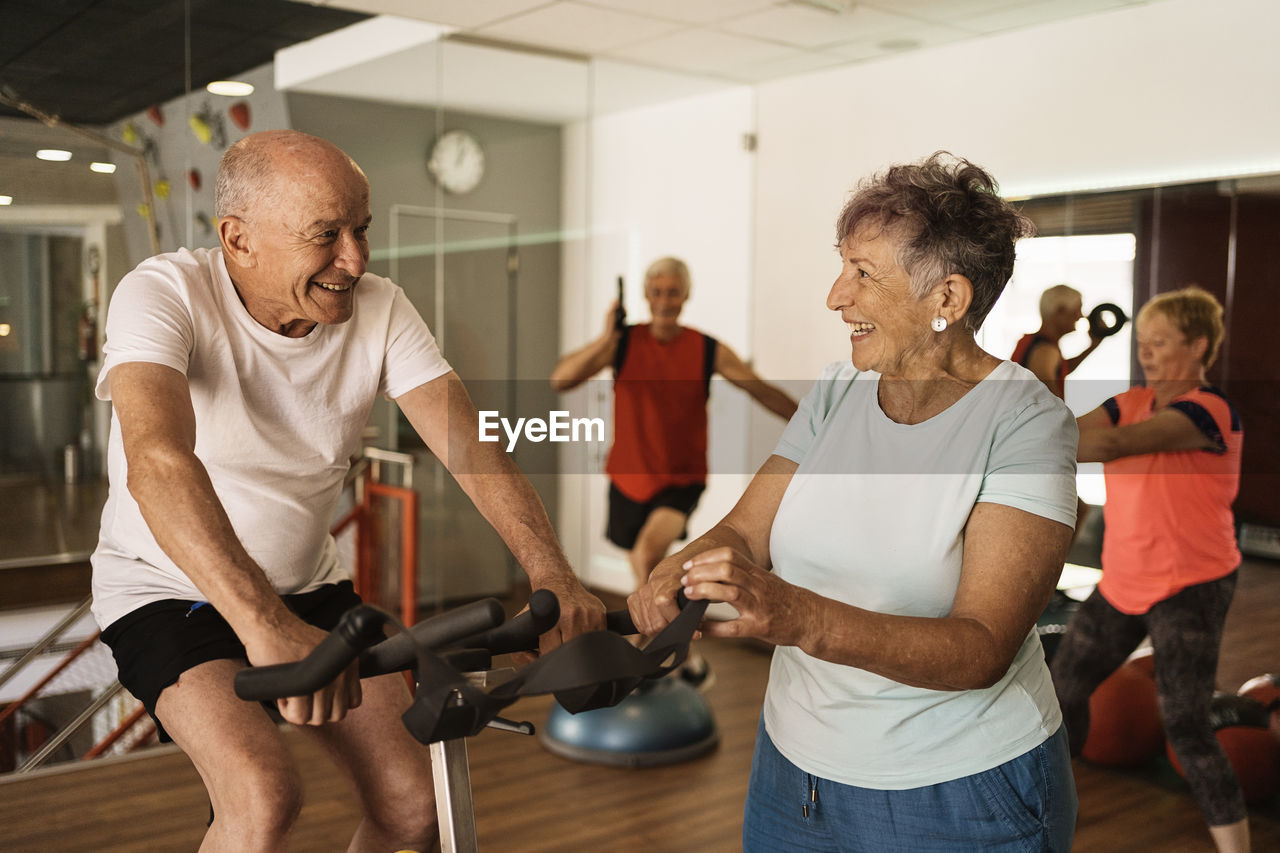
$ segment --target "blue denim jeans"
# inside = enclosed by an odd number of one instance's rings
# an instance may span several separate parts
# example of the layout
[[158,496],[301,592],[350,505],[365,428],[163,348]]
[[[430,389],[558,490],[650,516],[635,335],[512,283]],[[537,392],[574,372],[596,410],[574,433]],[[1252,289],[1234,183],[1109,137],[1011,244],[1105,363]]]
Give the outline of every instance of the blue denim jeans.
[[783,851],[825,851],[880,853],[899,851],[1067,852],[1071,848],[1077,813],[1077,798],[1065,731],[1061,729],[1041,745],[993,769],[943,783],[905,790],[878,790],[847,785],[815,777],[795,766],[779,753],[760,722],[744,813],[743,848],[748,853],[779,853]]

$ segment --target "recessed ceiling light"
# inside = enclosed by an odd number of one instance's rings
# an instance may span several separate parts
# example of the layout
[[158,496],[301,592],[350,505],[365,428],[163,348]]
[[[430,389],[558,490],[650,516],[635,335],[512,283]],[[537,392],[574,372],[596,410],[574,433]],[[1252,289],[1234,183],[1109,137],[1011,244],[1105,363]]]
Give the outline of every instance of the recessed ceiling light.
[[243,97],[251,94],[254,90],[254,86],[248,83],[239,81],[224,81],[211,81],[206,87],[207,91],[212,94],[233,97]]
[[91,170],[98,173],[111,174],[116,171],[116,166],[114,163],[94,162],[89,165]]
[[38,159],[49,161],[68,161],[73,157],[72,152],[60,149],[42,149],[35,152]]
[[0,206],[4,206],[11,205],[13,200],[11,196],[5,195],[0,195]]

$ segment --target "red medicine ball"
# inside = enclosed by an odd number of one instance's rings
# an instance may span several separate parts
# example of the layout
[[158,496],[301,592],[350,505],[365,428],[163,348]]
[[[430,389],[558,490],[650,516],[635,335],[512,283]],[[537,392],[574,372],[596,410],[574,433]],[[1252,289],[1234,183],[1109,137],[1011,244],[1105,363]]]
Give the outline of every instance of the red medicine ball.
[[[1268,800],[1280,790],[1280,746],[1267,727],[1267,707],[1251,697],[1217,694],[1213,700],[1211,714],[1216,736],[1238,778],[1246,804],[1254,805]],[[1172,765],[1179,774],[1186,775],[1171,747],[1166,750]]]
[[1090,727],[1082,753],[1084,758],[1096,764],[1117,767],[1130,767],[1144,764],[1158,755],[1164,744],[1164,733],[1158,706],[1157,696],[1149,652],[1130,659],[1099,685],[1090,698]]

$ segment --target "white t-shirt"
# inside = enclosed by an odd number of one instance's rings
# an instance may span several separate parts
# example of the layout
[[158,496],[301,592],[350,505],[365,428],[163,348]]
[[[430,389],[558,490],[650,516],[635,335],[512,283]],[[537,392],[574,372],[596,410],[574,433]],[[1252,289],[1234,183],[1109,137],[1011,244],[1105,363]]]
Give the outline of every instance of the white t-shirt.
[[[842,362],[827,367],[786,428],[775,453],[799,464],[777,511],[769,544],[774,570],[782,579],[833,599],[876,612],[921,617],[943,617],[950,612],[959,581],[967,518],[977,501],[1007,505],[1070,525],[1074,525],[1076,426],[1069,409],[1026,369],[1005,361],[956,403],[925,422],[907,426],[888,419],[877,402],[878,375]],[[1035,747],[1056,731],[1062,718],[1037,635],[1032,630],[1000,683],[981,690],[941,691],[908,686],[862,669],[816,659],[791,646],[775,649],[763,711],[766,730],[781,753],[806,772],[841,783],[877,789],[906,789],[952,780],[995,767]]]
[[[429,330],[402,290],[387,279],[366,273],[357,284],[353,316],[346,324],[318,325],[304,338],[288,338],[260,326],[243,306],[228,275],[220,248],[162,254],[144,262],[122,280],[109,305],[103,365],[96,388],[98,399],[109,400],[112,368],[127,362],[150,362],[169,366],[187,376],[196,422],[196,450],[241,542],[280,594],[304,592],[347,577],[328,531],[341,493],[341,484],[378,394],[394,398],[450,371]],[[93,555],[93,613],[101,628],[146,603],[166,599],[202,600],[204,596],[180,568],[161,551],[127,488],[127,472],[118,420],[113,416],[108,448],[109,495],[103,512],[99,544]]]

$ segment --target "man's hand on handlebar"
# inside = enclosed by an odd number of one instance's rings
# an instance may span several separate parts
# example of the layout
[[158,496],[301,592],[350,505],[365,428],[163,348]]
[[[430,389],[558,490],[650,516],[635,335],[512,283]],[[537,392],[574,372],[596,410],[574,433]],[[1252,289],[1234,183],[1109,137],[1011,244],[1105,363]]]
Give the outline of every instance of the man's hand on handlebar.
[[[539,643],[539,654],[545,654],[580,634],[604,629],[606,608],[599,598],[586,590],[576,578],[557,579],[537,583],[534,589],[547,589],[554,593],[559,601],[560,615],[556,626],[541,635]],[[525,664],[534,659],[532,655],[515,654],[514,659],[519,663]]]
[[[347,713],[362,704],[358,662],[353,662],[334,680],[309,695],[288,697],[276,700],[279,712],[286,721],[296,725],[317,725],[341,721]],[[250,664],[257,666],[292,662],[304,659],[328,633],[295,618],[278,628],[274,633],[255,642],[245,643]]]

